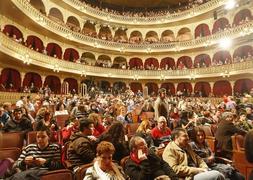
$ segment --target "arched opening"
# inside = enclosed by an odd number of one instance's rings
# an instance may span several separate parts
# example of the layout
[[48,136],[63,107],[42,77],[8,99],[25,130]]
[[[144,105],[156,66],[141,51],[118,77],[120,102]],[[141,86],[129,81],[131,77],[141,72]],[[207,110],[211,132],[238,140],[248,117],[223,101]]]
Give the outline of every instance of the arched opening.
[[117,29],[115,33],[114,40],[115,42],[126,43],[127,43],[128,39],[126,32],[126,29],[118,28],[120,29]]
[[77,18],[73,16],[69,16],[67,20],[66,25],[72,30],[76,32],[80,32],[81,28],[80,29],[80,24]]
[[176,40],[174,39],[176,39],[174,34],[173,31],[169,30],[165,30],[161,35],[161,41],[164,42],[172,42]]
[[159,39],[158,34],[154,31],[151,31],[147,32],[145,39],[146,42],[150,43],[154,43],[159,41]]
[[93,37],[97,37],[97,32],[96,31],[95,24],[90,22],[91,21],[86,21],[83,27],[82,32],[83,34]]
[[32,72],[28,72],[30,73],[26,73],[23,81],[23,87],[27,87],[30,88],[31,93],[35,93],[39,91],[39,90],[42,86],[42,81],[41,77],[38,73]]
[[230,53],[227,51],[219,51],[215,53],[213,57],[212,63],[214,64],[212,65],[219,65],[230,64],[232,63],[232,59]]
[[139,58],[131,58],[129,62],[130,69],[137,69],[138,70],[143,69],[143,63],[141,59]]
[[184,56],[180,57],[177,61],[177,68],[181,70],[181,69],[185,69],[185,68],[189,69],[192,68],[192,61],[191,57],[187,56]]
[[142,92],[143,91],[141,83],[135,82],[131,82],[130,85],[131,90],[135,93],[139,92],[137,91],[140,90]]
[[144,40],[143,39],[141,32],[137,31],[132,31],[134,32],[131,32],[129,40],[129,43],[140,43]]
[[[126,84],[123,82],[120,81],[113,83],[113,89],[114,93],[115,91],[120,92],[125,92],[126,88]],[[116,94],[118,94],[117,92]]]
[[38,52],[42,52],[44,49],[44,45],[42,40],[36,36],[31,35],[29,36],[28,36],[26,41],[25,44],[25,45],[31,49],[36,50]]
[[100,82],[100,90],[101,90],[105,93],[107,93],[111,91],[110,87],[111,88],[110,82],[103,80]]
[[177,41],[185,41],[193,39],[192,36],[191,32],[189,28],[183,28],[179,30],[178,33],[177,37]]
[[52,57],[54,57],[60,59],[62,58],[62,50],[60,46],[58,44],[54,43],[48,43],[47,47],[46,48],[47,54]]
[[46,14],[45,7],[42,1],[40,0],[30,0],[29,3],[35,8],[40,11],[40,13],[44,14],[45,16]]
[[111,67],[112,65],[111,58],[109,56],[105,55],[100,55],[97,60],[96,62],[96,66],[105,67]]
[[209,67],[211,64],[211,59],[209,55],[205,54],[201,54],[197,56],[196,55],[194,62],[194,67],[196,68]]
[[149,82],[144,85],[147,86],[148,90],[148,94],[151,95],[157,95],[158,91],[158,85],[157,84],[152,82]]
[[17,70],[10,68],[6,68],[2,70],[1,75],[1,89],[4,91],[9,91],[16,92],[20,91],[21,85],[21,78],[20,74]]
[[170,57],[167,57],[162,59],[160,64],[160,68],[164,70],[174,70],[175,68],[175,60],[174,59]]
[[217,19],[213,25],[212,35],[213,34],[215,34],[216,33],[227,29],[231,27],[230,26],[228,19],[227,19],[223,17],[224,18],[219,18],[218,21]]
[[100,39],[106,40],[110,40],[111,41],[112,40],[112,36],[110,28],[107,26],[102,26],[99,31],[98,36]]
[[146,70],[157,70],[159,67],[159,63],[157,59],[153,58],[149,58],[145,60],[144,67]]
[[3,33],[12,38],[16,41],[20,43],[22,43],[24,41],[22,32],[16,27],[12,25],[5,25],[4,30],[3,28]]
[[234,93],[238,95],[243,95],[245,93],[249,94],[251,90],[253,87],[253,81],[250,79],[240,79],[236,81],[234,87]]
[[64,60],[70,61],[71,62],[75,62],[79,59],[79,55],[78,51],[72,48],[67,48],[64,53],[64,57],[63,55]]
[[113,67],[114,68],[127,69],[127,62],[126,58],[122,57],[116,57],[113,62],[112,68]]
[[44,87],[48,87],[47,86],[50,88],[51,92],[56,94],[60,94],[61,90],[61,86],[60,79],[58,77],[50,75],[51,76],[47,76],[44,83]]
[[195,38],[209,36],[211,33],[208,25],[203,23],[201,24],[199,24],[195,29]]
[[233,61],[234,63],[239,62],[246,60],[251,60],[253,55],[253,50],[252,46],[248,45],[243,45],[245,46],[241,46],[236,49],[233,54]]
[[180,82],[177,87],[177,91],[183,92],[182,93],[182,95],[185,96],[190,96],[192,92],[192,87],[191,83],[187,82]]
[[166,89],[167,95],[171,96],[169,95],[175,95],[175,87],[173,83],[167,82],[166,83],[162,83],[161,85],[161,89],[162,88]]
[[236,14],[234,18],[233,25],[236,25],[237,26],[248,22],[253,19],[251,12],[249,9],[243,9],[241,10],[237,13]]
[[82,54],[80,62],[83,64],[88,65],[93,65],[93,67],[96,63],[95,55],[89,52],[86,52]]
[[74,92],[78,93],[78,83],[76,79],[72,78],[67,78],[63,80],[66,82],[68,82],[69,86],[69,90],[70,92]]
[[58,23],[64,23],[63,15],[61,11],[59,9],[55,8],[51,8],[49,12],[49,13],[48,17],[54,21],[56,21]]
[[232,89],[231,85],[228,81],[224,80],[220,80],[222,81],[218,81],[214,83],[213,92],[214,96],[223,97],[221,96],[228,95],[232,95]]
[[211,87],[209,83],[207,82],[197,82],[195,85],[194,90],[195,96],[202,97],[208,97],[211,91]]

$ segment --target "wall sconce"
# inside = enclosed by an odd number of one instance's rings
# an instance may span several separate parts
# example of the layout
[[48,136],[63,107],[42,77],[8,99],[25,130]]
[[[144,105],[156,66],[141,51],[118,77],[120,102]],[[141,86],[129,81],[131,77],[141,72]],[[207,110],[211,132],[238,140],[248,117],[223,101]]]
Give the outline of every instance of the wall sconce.
[[87,73],[86,75],[86,71],[81,71],[81,77],[86,77]]
[[226,70],[223,74],[222,72],[221,75],[224,79],[225,78],[228,77],[226,78],[230,77],[230,72]]
[[165,79],[165,77],[162,73],[160,76],[160,81],[164,81]]
[[136,73],[133,77],[134,80],[139,80],[139,77]]

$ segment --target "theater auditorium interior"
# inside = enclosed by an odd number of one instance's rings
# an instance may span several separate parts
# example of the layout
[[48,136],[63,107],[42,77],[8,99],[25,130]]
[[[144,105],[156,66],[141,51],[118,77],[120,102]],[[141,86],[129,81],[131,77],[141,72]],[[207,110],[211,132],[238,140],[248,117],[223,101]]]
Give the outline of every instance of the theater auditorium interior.
[[50,180],[56,178],[65,180],[118,179],[144,180],[191,179],[203,180],[216,179],[253,179],[253,16],[253,0],[247,0],[69,0],[0,0],[0,179],[35,179]]

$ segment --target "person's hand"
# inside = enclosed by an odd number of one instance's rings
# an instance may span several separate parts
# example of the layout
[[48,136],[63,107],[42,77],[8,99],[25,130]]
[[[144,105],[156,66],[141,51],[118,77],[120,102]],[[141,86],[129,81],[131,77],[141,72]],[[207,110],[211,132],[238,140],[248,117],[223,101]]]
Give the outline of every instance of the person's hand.
[[98,140],[97,139],[96,137],[91,135],[92,136],[87,136],[89,140],[94,141]]
[[37,166],[41,166],[45,164],[46,160],[47,159],[41,158],[37,158],[35,159],[35,163]]
[[27,156],[24,161],[26,165],[31,165],[35,163],[35,160],[33,156]]

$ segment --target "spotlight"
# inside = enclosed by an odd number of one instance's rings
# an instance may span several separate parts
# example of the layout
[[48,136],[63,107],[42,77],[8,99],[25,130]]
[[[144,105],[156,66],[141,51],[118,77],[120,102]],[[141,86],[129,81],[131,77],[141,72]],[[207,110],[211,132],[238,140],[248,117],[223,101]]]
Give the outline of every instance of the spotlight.
[[234,8],[236,5],[236,4],[235,0],[228,0],[225,6],[225,9],[229,10]]
[[224,39],[219,40],[219,46],[224,49],[229,49],[227,48],[231,47],[232,43],[232,40],[228,38],[224,38]]

